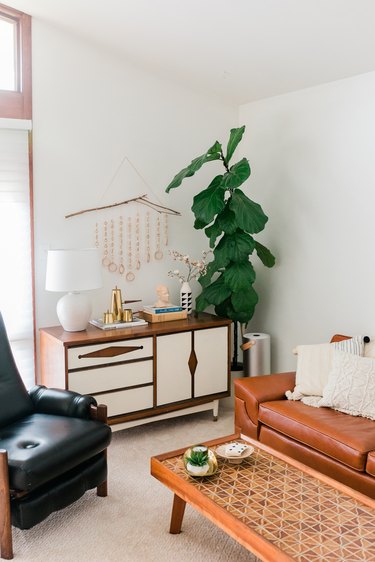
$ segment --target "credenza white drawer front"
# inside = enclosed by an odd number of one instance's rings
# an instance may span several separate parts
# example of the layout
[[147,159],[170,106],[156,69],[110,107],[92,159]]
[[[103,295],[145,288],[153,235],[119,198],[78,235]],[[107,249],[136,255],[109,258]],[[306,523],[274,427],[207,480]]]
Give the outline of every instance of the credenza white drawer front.
[[129,413],[153,407],[153,386],[145,387],[121,391],[112,393],[95,395],[98,404],[107,404],[108,417],[112,416]]
[[95,345],[90,345],[68,349],[68,370],[91,366],[114,363],[153,356],[152,337],[145,338],[130,340],[126,340],[101,344]]
[[153,364],[152,359],[138,362],[127,364],[109,366],[81,371],[77,371],[69,373],[69,381],[68,388],[82,394],[92,394],[103,391],[108,390],[133,386],[153,382]]

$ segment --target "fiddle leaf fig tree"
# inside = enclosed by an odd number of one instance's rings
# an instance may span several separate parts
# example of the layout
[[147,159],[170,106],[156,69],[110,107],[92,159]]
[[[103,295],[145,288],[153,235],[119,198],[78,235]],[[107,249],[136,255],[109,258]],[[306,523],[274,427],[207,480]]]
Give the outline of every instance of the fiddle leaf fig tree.
[[192,176],[205,164],[214,160],[221,160],[223,167],[223,173],[214,177],[209,186],[194,197],[191,209],[195,216],[194,229],[203,229],[209,240],[209,244],[213,252],[214,259],[208,265],[206,274],[198,279],[203,290],[196,300],[196,311],[202,311],[212,304],[218,316],[227,317],[242,324],[247,324],[252,317],[259,297],[253,287],[256,275],[250,257],[254,251],[265,266],[272,267],[275,263],[275,259],[270,250],[255,240],[253,236],[263,230],[268,220],[260,205],[253,201],[240,189],[249,177],[251,172],[248,160],[243,158],[235,164],[229,165],[234,153],[244,134],[245,126],[231,130],[225,156],[222,146],[218,141],[202,155],[196,158],[173,178],[166,191],[179,187],[184,179]]

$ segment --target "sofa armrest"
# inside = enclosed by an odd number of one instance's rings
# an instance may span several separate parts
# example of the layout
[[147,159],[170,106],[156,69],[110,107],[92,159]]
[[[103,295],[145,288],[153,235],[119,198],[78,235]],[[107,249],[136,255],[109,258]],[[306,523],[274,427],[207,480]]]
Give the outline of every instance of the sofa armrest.
[[285,394],[286,390],[293,390],[295,383],[295,372],[284,373],[251,377],[239,379],[235,379],[234,383],[235,391],[235,403],[236,429],[247,434],[252,433],[248,436],[257,438],[259,405],[263,402],[286,399]]
[[35,412],[53,415],[57,415],[87,419],[92,418],[91,409],[92,406],[97,406],[96,400],[91,396],[85,396],[75,392],[67,390],[50,388],[41,385],[37,385],[29,390],[29,394],[32,400]]

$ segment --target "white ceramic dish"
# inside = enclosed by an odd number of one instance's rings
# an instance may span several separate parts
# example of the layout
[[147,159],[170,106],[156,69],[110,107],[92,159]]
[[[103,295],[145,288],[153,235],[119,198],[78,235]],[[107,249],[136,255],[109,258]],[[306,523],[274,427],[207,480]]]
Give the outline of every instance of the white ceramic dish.
[[251,446],[247,445],[246,448],[240,456],[228,456],[226,453],[226,446],[228,445],[222,445],[218,447],[217,448],[215,452],[219,457],[226,459],[229,463],[234,464],[240,464],[243,460],[244,459],[248,457],[254,452],[254,448]]

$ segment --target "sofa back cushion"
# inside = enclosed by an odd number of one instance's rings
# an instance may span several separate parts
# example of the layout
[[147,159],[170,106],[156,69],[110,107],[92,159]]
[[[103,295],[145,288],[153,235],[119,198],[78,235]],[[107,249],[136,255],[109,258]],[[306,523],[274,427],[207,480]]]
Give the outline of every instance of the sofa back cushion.
[[344,336],[339,336],[341,339],[332,343],[328,343],[311,345],[301,345],[297,346],[296,351],[298,356],[296,374],[296,385],[293,392],[287,392],[288,399],[299,400],[305,396],[322,396],[324,387],[326,386],[332,366],[333,353],[336,349],[363,356],[364,350],[363,336],[355,336],[351,338],[347,338]]
[[33,412],[33,405],[19,373],[13,357],[2,316],[0,312],[0,428]]

